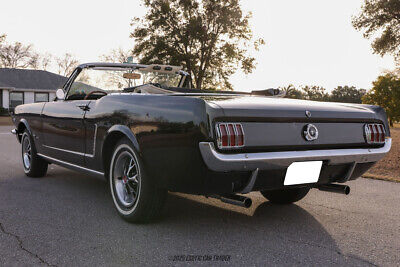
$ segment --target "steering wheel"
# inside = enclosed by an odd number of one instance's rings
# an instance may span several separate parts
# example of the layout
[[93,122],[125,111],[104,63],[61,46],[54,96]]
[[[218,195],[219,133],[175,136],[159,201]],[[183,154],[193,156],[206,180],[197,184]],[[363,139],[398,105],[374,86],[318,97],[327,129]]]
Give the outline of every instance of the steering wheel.
[[84,100],[87,100],[89,96],[93,95],[91,94],[100,93],[106,95],[107,95],[107,92],[101,91],[92,91],[88,93],[84,98]]

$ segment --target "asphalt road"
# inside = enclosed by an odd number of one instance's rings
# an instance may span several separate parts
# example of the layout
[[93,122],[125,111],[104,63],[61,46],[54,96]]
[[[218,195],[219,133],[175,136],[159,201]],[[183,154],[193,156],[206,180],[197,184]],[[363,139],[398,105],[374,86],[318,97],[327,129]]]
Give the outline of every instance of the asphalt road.
[[104,181],[51,165],[47,177],[38,179],[25,177],[20,160],[20,147],[14,136],[8,133],[11,128],[2,126],[0,130],[0,266],[17,265],[74,265],[146,265],[155,266],[191,264],[224,265],[337,265],[368,265],[391,266],[400,265],[400,183],[361,179],[348,183],[352,188],[352,193],[348,196],[312,190],[307,197],[295,205],[275,206],[265,201],[259,193],[252,193],[253,205],[250,209],[235,207],[202,197],[179,194],[169,194],[163,220],[153,224],[141,225],[130,224],[120,219],[116,212]]

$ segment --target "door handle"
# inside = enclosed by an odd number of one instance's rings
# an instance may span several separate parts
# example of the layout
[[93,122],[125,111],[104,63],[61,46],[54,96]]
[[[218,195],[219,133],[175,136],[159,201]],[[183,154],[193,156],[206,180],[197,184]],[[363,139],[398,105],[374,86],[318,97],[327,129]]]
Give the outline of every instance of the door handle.
[[89,111],[90,109],[90,107],[86,104],[78,104],[77,107],[84,111]]

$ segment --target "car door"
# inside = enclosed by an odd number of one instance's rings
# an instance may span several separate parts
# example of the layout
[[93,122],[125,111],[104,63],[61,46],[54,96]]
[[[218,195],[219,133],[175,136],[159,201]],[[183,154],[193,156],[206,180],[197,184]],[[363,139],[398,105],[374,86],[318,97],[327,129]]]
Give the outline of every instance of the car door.
[[[74,72],[70,79],[66,84],[64,89],[66,93],[66,99],[47,103],[42,112],[42,118],[43,140],[42,139],[43,153],[47,156],[62,161],[80,166],[84,166],[85,146],[85,136],[86,132],[83,120],[90,100],[84,100],[85,88],[79,80],[79,70]],[[73,87],[82,86],[74,91],[69,90]],[[80,96],[75,93],[79,92]]]

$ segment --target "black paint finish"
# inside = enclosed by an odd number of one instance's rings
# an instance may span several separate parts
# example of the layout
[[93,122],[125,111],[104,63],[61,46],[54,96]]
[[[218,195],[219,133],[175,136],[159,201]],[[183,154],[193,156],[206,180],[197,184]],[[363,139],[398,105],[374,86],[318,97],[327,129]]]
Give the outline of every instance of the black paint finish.
[[[29,127],[34,137],[35,147],[39,153],[68,163],[60,165],[107,175],[108,164],[107,159],[112,148],[106,144],[112,144],[113,139],[125,136],[130,139],[142,158],[146,171],[154,182],[173,191],[202,194],[213,193],[231,193],[245,183],[250,176],[250,172],[218,173],[207,170],[199,150],[199,142],[210,141],[214,142],[214,124],[218,121],[227,121],[244,122],[243,125],[253,125],[243,129],[252,138],[251,143],[253,147],[245,147],[242,151],[251,151],[255,147],[261,151],[266,151],[280,149],[279,138],[274,137],[274,143],[264,142],[267,133],[271,134],[270,127],[279,126],[274,130],[282,139],[286,148],[315,149],[332,146],[362,146],[362,129],[356,130],[366,122],[384,122],[388,136],[389,130],[385,113],[381,108],[373,106],[344,104],[340,103],[322,103],[307,101],[243,95],[209,94],[186,94],[156,95],[125,93],[114,93],[95,100],[77,100],[21,105],[16,108],[14,116],[17,128],[20,132],[24,127]],[[320,143],[312,144],[304,141],[300,133],[294,134],[303,124],[310,122],[316,123],[324,134],[338,134],[330,131],[335,128],[336,122],[338,129],[352,129],[346,133],[341,133],[342,140],[346,140],[346,144],[332,141],[334,137],[324,137]],[[256,188],[270,188],[282,186],[282,174],[286,170],[281,170],[276,173],[263,172]],[[343,171],[340,167],[328,169],[325,179],[331,181],[339,179]],[[312,113],[311,118],[305,115],[306,109]],[[81,105],[87,105],[88,109],[82,110]],[[363,167],[361,173],[368,169]]]

